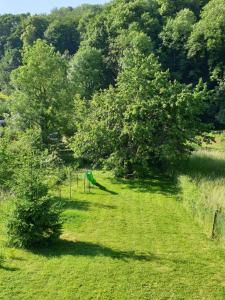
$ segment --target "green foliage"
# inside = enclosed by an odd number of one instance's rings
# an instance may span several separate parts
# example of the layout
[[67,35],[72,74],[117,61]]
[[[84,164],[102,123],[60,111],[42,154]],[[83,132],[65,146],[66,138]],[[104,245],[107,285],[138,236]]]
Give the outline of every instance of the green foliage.
[[59,207],[48,197],[43,197],[39,199],[32,202],[22,199],[17,199],[13,208],[11,214],[8,218],[6,226],[7,226],[8,241],[9,245],[19,247],[23,247],[27,248],[40,245],[54,241],[59,238],[61,231],[61,223],[59,219],[59,215],[60,211]]
[[49,159],[48,155],[37,148],[38,143],[40,148],[41,139],[40,132],[33,130],[23,134],[17,142],[17,146],[22,146],[16,149],[16,158],[14,162],[14,169],[12,186],[16,199],[7,219],[6,226],[8,241],[9,244],[17,247],[30,247],[52,241],[58,238],[61,232],[60,209],[59,205],[48,196],[48,187],[45,181],[49,163]]
[[8,49],[3,56],[0,61],[0,85],[3,91],[9,92],[11,90],[10,83],[10,75],[12,71],[18,67],[21,63],[21,55],[20,50],[16,49]]
[[9,97],[6,95],[0,92],[0,119],[3,119],[5,114],[9,112]]
[[201,14],[201,18],[194,28],[189,40],[189,56],[192,57],[196,56],[204,57],[207,61],[211,71],[214,77],[221,77],[221,73],[223,75],[225,59],[224,61],[224,54],[225,48],[224,44],[225,34],[225,6],[223,0],[211,0],[204,8]]
[[19,48],[21,47],[20,34],[20,25],[24,18],[24,16],[22,15],[16,15],[6,14],[0,16],[0,58],[4,55],[5,51],[6,51],[13,48]]
[[[164,66],[164,68],[169,68],[171,73],[173,77],[180,81],[187,82],[197,78],[193,78],[193,67],[191,63],[187,58],[187,41],[192,31],[194,23],[197,21],[194,14],[191,10],[187,9],[183,9],[176,14],[174,18],[168,18],[166,23],[163,28],[160,34],[160,38],[162,39],[161,58]],[[171,59],[167,60],[169,56]]]
[[10,182],[12,179],[13,171],[13,167],[12,163],[13,161],[13,157],[11,152],[9,148],[10,148],[10,139],[6,136],[2,137],[0,137],[0,187],[5,189],[10,187]]
[[76,29],[76,23],[73,21],[67,20],[65,21],[56,19],[56,20],[50,23],[47,29],[44,34],[44,37],[48,43],[52,44],[55,48],[57,50],[63,54],[67,50],[70,54],[74,54],[77,50],[79,45],[79,35]]
[[160,35],[162,39],[164,45],[170,48],[173,48],[178,50],[182,48],[182,44],[186,43],[189,36],[192,30],[192,28],[196,20],[196,19],[193,12],[188,9],[184,9],[180,11],[179,11],[176,16],[175,18],[169,18]]
[[86,160],[90,160],[98,163],[105,159],[107,160],[109,166],[115,170],[118,175],[129,174],[135,172],[142,175],[148,172],[150,166],[157,166],[165,169],[174,164],[178,158],[189,153],[191,147],[187,142],[194,142],[198,143],[197,135],[201,135],[204,127],[199,118],[204,106],[204,98],[206,94],[205,88],[200,84],[193,90],[189,87],[182,85],[177,82],[171,82],[169,78],[168,72],[162,72],[160,66],[155,56],[151,54],[147,57],[138,50],[134,49],[125,51],[121,64],[122,71],[119,75],[116,88],[112,88],[97,95],[93,99],[90,107],[89,114],[80,126],[74,140],[73,147],[76,158],[82,157]]
[[185,8],[188,8],[194,11],[196,15],[199,15],[199,13],[201,9],[208,1],[209,0],[156,0],[160,7],[159,10],[162,15],[171,16],[175,14],[181,10]]
[[12,110],[14,114],[18,116],[18,126],[22,129],[30,128],[34,126],[40,126],[42,133],[42,137],[45,144],[49,144],[49,135],[58,131],[59,137],[67,133],[71,127],[71,123],[67,121],[72,112],[73,104],[72,98],[67,80],[67,61],[59,54],[55,52],[53,47],[49,46],[45,41],[37,40],[32,47],[25,48],[23,55],[23,66],[20,67],[12,72],[12,84],[14,88],[14,92],[12,96]]
[[24,20],[23,25],[23,32],[21,37],[23,42],[24,46],[31,46],[37,39],[41,39],[44,37],[44,33],[46,30],[49,24],[47,18],[44,16],[40,16],[36,15],[34,16],[30,16],[26,19]]
[[125,50],[128,49],[134,49],[134,48],[138,49],[143,53],[146,55],[150,54],[153,51],[154,47],[154,43],[149,36],[145,33],[139,30],[136,23],[132,23],[128,29],[121,30],[119,35],[111,42],[110,47],[110,57],[108,60],[108,64],[110,64],[115,73],[115,76],[119,73],[120,69],[120,60],[123,56]]
[[68,77],[73,88],[74,94],[79,94],[83,98],[90,99],[94,92],[100,89],[102,85],[103,77],[103,70],[104,68],[102,55],[100,51],[94,48],[86,46],[87,47],[81,47],[78,51],[74,56],[70,62],[68,73]]

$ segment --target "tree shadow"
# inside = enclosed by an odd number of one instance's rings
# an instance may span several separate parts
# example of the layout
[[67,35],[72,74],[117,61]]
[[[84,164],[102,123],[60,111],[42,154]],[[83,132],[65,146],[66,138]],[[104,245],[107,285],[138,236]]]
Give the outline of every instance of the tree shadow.
[[113,259],[116,259],[125,261],[129,260],[146,261],[150,261],[158,259],[155,255],[151,254],[136,254],[135,251],[122,251],[114,250],[108,247],[101,245],[93,243],[80,241],[70,241],[61,239],[57,242],[50,248],[39,248],[32,251],[36,254],[40,254],[47,257],[52,257],[68,255],[77,256],[87,256],[94,257],[98,256],[109,257]]
[[[54,257],[59,257],[63,256],[68,255],[76,257],[106,257],[126,262],[133,261],[152,262],[156,262],[162,265],[174,264],[183,268],[184,265],[188,265],[192,264],[196,265],[196,261],[182,259],[178,258],[173,258],[161,257],[149,252],[144,254],[138,254],[134,251],[123,251],[115,250],[106,246],[89,242],[79,241],[73,241],[61,239],[50,247],[30,249],[33,253],[37,255],[41,255],[49,258]],[[203,267],[207,265],[205,261],[201,259],[198,263],[198,267]]]
[[225,159],[219,158],[214,157],[210,155],[210,151],[207,156],[207,154],[199,154],[197,153],[195,154],[187,160],[183,162],[182,167],[181,165],[180,173],[190,176],[193,179],[206,178],[210,180],[217,179],[225,179]]
[[54,197],[54,200],[59,203],[63,208],[64,209],[69,209],[76,210],[87,211],[91,209],[93,207],[95,207],[103,209],[114,209],[118,208],[114,205],[108,205],[100,203],[92,202],[84,200],[72,200],[68,198],[66,198]]
[[156,193],[168,195],[169,194],[178,194],[179,192],[179,187],[177,183],[177,179],[175,178],[168,178],[164,176],[160,175],[151,175],[153,176],[143,179],[129,179],[117,178],[111,179],[112,183],[117,184],[121,184],[125,185],[124,189],[128,189],[127,188],[135,190],[140,193]]
[[93,206],[97,208],[108,209],[115,209],[118,207],[114,205],[109,205],[98,203],[92,203],[92,207]]
[[0,265],[0,271],[1,269],[7,271],[14,272],[19,270],[19,268],[11,267],[3,266],[5,265]]
[[112,195],[118,195],[118,193],[114,191],[110,190],[106,187],[98,183],[96,183],[95,186],[99,188],[99,189]]

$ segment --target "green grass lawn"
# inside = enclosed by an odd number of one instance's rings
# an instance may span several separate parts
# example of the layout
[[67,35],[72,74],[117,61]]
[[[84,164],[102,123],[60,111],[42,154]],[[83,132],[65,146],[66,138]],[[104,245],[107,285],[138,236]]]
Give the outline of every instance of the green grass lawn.
[[[202,233],[202,229],[190,217],[179,200],[177,188],[172,182],[161,179],[147,180],[143,182],[135,181],[112,180],[109,173],[95,172],[96,179],[114,193],[103,192],[98,189],[92,189],[90,194],[84,194],[82,190],[82,182],[78,192],[75,181],[72,190],[72,200],[69,199],[69,188],[65,185],[62,191],[63,200],[66,208],[63,214],[65,225],[61,241],[50,248],[39,249],[33,252],[4,248],[0,252],[5,256],[5,261],[0,268],[0,299],[8,300],[21,299],[59,300],[68,299],[105,299],[128,300],[147,299],[185,299],[201,300],[212,299],[225,299],[225,252],[223,247],[215,241],[211,241]],[[3,234],[0,240],[5,240]]]

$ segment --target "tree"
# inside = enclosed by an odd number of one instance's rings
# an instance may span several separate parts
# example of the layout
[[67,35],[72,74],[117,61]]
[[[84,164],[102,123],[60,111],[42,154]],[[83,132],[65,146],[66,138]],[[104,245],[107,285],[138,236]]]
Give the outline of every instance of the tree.
[[143,32],[139,30],[136,23],[132,23],[128,29],[126,30],[121,30],[120,34],[112,41],[110,45],[110,49],[108,61],[110,62],[111,68],[115,72],[114,76],[117,77],[120,68],[119,65],[120,60],[123,55],[124,51],[127,49],[131,49],[136,48],[144,54],[147,55],[153,52],[154,47],[154,43],[153,42],[149,36]]
[[6,50],[19,47],[21,47],[20,34],[20,26],[25,17],[24,15],[18,15],[6,14],[0,16],[0,59],[4,54]]
[[8,49],[3,56],[0,61],[0,86],[2,91],[6,92],[10,92],[11,89],[10,84],[10,75],[13,70],[20,66],[21,62],[21,54],[19,49],[15,48],[13,49]]
[[172,16],[176,14],[176,13],[185,8],[189,8],[190,9],[194,12],[196,16],[198,16],[202,7],[209,1],[207,0],[156,0],[158,3],[160,7],[159,10],[162,15],[167,16]]
[[73,20],[71,21],[67,19],[65,20],[60,19],[60,20],[56,19],[56,20],[50,23],[47,29],[44,34],[44,37],[48,43],[52,44],[55,48],[57,50],[62,54],[66,51],[67,51],[72,55],[76,52],[79,46],[79,35],[76,29],[76,24]]
[[69,66],[68,77],[70,81],[72,86],[73,86],[74,94],[79,94],[82,98],[90,99],[93,93],[101,88],[103,81],[103,72],[104,68],[102,55],[100,50],[88,46],[86,47],[81,47],[77,53],[74,56],[71,61]]
[[4,119],[4,115],[9,112],[9,97],[6,95],[2,93],[0,93],[0,118],[1,120]]
[[213,79],[222,78],[224,70],[225,62],[224,54],[225,50],[225,4],[223,0],[211,0],[204,8],[201,14],[201,18],[198,23],[195,24],[193,31],[189,39],[188,43],[189,53],[189,57],[193,57],[197,60],[203,60],[212,75]]
[[[161,56],[165,69],[169,68],[174,77],[179,80],[185,81],[187,82],[190,77],[190,73],[193,67],[190,62],[187,58],[187,42],[193,28],[193,26],[196,21],[194,13],[188,9],[183,9],[177,13],[177,15],[173,18],[168,18],[167,21],[160,34],[160,38],[162,39],[162,43]],[[169,61],[168,57],[172,57]]]
[[[60,236],[62,225],[60,218],[61,209],[57,203],[48,196],[48,187],[45,182],[47,169],[49,164],[49,158],[46,152],[42,152],[40,149],[41,140],[39,131],[36,131],[33,127],[33,129],[22,134],[18,140],[13,142],[17,144],[15,153],[13,187],[12,185],[16,198],[7,220],[6,226],[9,244],[18,247],[23,247],[27,248],[56,240]],[[37,148],[37,143],[40,146]]]
[[45,144],[50,144],[49,135],[57,132],[59,138],[68,133],[71,127],[70,118],[73,107],[73,102],[67,80],[67,61],[59,54],[54,52],[54,48],[43,41],[37,40],[34,45],[25,49],[23,55],[23,66],[20,67],[12,72],[11,83],[14,88],[14,92],[12,96],[12,112],[17,117],[18,125],[22,130],[36,126],[40,126],[43,140]]
[[101,13],[97,14],[95,18],[91,18],[89,22],[87,23],[85,32],[82,35],[83,40],[81,45],[88,45],[100,50],[103,56],[105,64],[104,76],[105,82],[104,87],[108,87],[110,84],[114,85],[118,74],[118,60],[116,60],[116,55],[114,51],[118,36],[123,35],[128,30],[134,29],[138,32],[145,34],[153,41],[152,46],[158,46],[158,37],[161,27],[161,19],[155,1],[150,1],[134,0],[130,1],[122,0],[118,1],[114,1],[107,6],[105,8]]
[[46,16],[42,16],[34,15],[36,16],[31,16],[24,21],[23,24],[23,31],[21,37],[22,41],[25,46],[29,46],[33,44],[37,39],[43,39],[44,35],[44,33],[46,30],[48,26],[48,20]]
[[189,154],[192,148],[189,143],[198,143],[202,132],[206,129],[199,118],[204,108],[205,87],[200,85],[193,89],[174,81],[170,81],[168,72],[162,72],[161,67],[156,58],[153,54],[146,56],[137,49],[132,49],[124,52],[124,56],[121,61],[121,71],[117,80],[117,86],[101,93],[93,98],[89,112],[78,129],[72,146],[77,159],[83,158],[86,162],[103,163],[115,170],[117,175],[130,174],[134,173],[144,175],[153,166],[163,169],[168,169],[181,158]]

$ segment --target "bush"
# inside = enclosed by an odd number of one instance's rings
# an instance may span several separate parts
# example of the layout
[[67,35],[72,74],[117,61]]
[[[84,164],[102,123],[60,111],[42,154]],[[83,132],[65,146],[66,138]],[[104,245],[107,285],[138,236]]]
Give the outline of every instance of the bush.
[[18,199],[15,202],[14,208],[12,210],[7,222],[7,231],[9,244],[13,246],[20,247],[26,247],[26,248],[38,245],[42,245],[48,242],[51,242],[55,240],[60,236],[61,230],[62,225],[60,219],[60,206],[47,196],[32,202],[28,200]]

